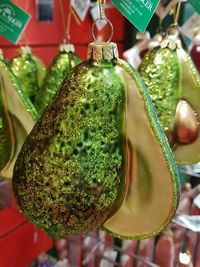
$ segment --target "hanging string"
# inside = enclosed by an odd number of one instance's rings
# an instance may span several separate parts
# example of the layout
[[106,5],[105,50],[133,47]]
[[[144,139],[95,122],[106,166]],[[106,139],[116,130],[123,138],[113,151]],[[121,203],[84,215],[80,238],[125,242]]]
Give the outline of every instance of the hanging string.
[[[66,30],[65,19],[63,6],[63,2],[62,1],[64,0],[59,0],[60,13],[61,13],[62,24],[64,35],[65,37],[66,33]],[[66,39],[64,36],[63,41],[65,43],[66,43]],[[70,7],[71,5],[71,0],[70,2]]]
[[[25,29],[21,37],[22,45],[28,46],[29,44],[29,42],[26,36],[26,32],[25,34],[26,30],[27,29]],[[27,13],[29,10],[30,4],[30,0],[27,0],[25,6],[25,8],[24,8]]]
[[100,19],[105,19],[106,18],[105,13],[106,4],[106,0],[99,0],[99,7]]
[[71,1],[69,1],[69,12],[67,20],[66,31],[67,40],[69,41],[71,39],[70,34],[71,22],[72,12]]
[[108,23],[110,27],[111,31],[110,35],[107,41],[105,42],[110,42],[111,38],[112,39],[114,28],[113,30],[113,26],[109,19],[107,18],[105,14],[106,4],[106,0],[99,0],[99,18],[98,18],[93,22],[92,27],[92,35],[95,42],[98,43],[99,41],[95,34],[94,27],[95,29],[96,24],[103,20],[107,22],[105,23]]
[[177,24],[178,24],[179,18],[180,18],[181,4],[181,0],[179,0],[177,6],[175,14],[174,23]]

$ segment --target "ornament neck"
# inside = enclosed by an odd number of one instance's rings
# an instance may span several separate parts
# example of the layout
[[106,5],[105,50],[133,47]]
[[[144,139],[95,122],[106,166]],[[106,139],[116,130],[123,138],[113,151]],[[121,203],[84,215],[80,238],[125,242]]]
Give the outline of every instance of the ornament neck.
[[64,43],[59,46],[59,51],[62,52],[67,52],[65,53],[73,52],[74,54],[75,50],[74,45],[72,44],[68,44]]
[[97,63],[103,60],[104,61],[106,61],[111,62],[113,59],[118,58],[118,51],[116,43],[111,42],[103,43],[97,43],[93,42],[95,43],[90,43],[88,46],[88,59],[94,61],[98,62]]
[[32,53],[31,48],[31,47],[27,45],[25,46],[21,46],[20,50],[21,49],[22,56],[23,55],[27,55]]

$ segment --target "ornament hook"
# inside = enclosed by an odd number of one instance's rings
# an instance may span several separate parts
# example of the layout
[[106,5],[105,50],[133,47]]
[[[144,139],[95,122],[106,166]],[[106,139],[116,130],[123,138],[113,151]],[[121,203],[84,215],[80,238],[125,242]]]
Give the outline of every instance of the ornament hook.
[[92,34],[93,38],[96,43],[99,43],[99,41],[96,36],[95,33],[94,28],[95,30],[95,26],[97,26],[97,23],[100,22],[104,21],[109,24],[111,31],[110,35],[107,41],[105,42],[110,42],[112,38],[113,34],[114,31],[113,26],[110,20],[108,19],[107,18],[105,14],[106,0],[99,0],[99,18],[95,19],[92,26]]
[[97,23],[101,21],[105,21],[109,24],[111,31],[110,35],[107,41],[105,42],[110,42],[113,36],[114,29],[112,23],[105,17],[101,17],[103,18],[98,18],[93,22],[92,27],[92,34],[93,38],[96,43],[99,43],[99,41],[95,34],[95,27]]

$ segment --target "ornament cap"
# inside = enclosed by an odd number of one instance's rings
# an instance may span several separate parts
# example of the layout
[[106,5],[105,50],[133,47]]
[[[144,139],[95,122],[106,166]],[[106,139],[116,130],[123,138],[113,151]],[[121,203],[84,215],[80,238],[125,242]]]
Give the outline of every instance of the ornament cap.
[[179,37],[179,29],[177,24],[172,24],[172,26],[171,24],[167,30],[167,34],[166,36],[161,43],[161,48],[165,48],[167,47],[171,49],[172,50],[181,49],[182,47],[181,41]]
[[113,59],[116,58],[118,58],[118,53],[117,44],[112,42],[101,43],[97,43],[93,42],[95,43],[90,43],[88,46],[88,59],[90,59],[98,62],[102,60],[105,60],[109,62]]
[[4,59],[3,52],[1,48],[0,51],[0,59]]
[[67,53],[71,52],[75,52],[75,48],[73,44],[67,44],[63,43],[65,44],[60,44],[59,49],[60,52],[67,52]]
[[29,46],[21,46],[20,50],[21,48],[21,53],[24,54],[31,54],[32,50],[31,52],[31,47]]

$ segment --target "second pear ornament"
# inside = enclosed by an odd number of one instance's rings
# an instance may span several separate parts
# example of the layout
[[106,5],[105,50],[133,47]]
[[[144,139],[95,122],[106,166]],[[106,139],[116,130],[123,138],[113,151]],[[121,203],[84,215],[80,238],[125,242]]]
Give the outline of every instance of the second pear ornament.
[[143,79],[148,88],[154,104],[160,122],[168,138],[176,160],[180,164],[193,164],[200,161],[200,79],[197,71],[194,66],[190,56],[186,53],[182,47],[181,42],[178,36],[179,34],[178,27],[176,24],[170,26],[166,38],[162,41],[161,46],[147,53],[140,67],[140,72]]
[[36,98],[36,106],[40,114],[41,113],[42,113],[53,97],[66,76],[67,76],[73,67],[81,62],[80,58],[74,53],[75,49],[73,45],[71,44],[62,44],[59,49],[60,51],[58,55],[54,58],[52,62],[48,68],[44,81],[41,88],[40,89]]

